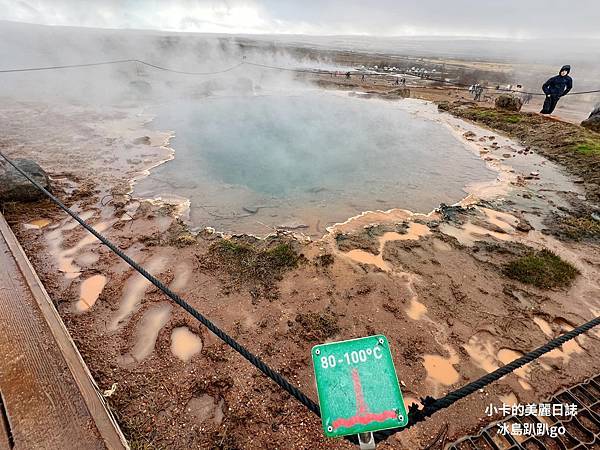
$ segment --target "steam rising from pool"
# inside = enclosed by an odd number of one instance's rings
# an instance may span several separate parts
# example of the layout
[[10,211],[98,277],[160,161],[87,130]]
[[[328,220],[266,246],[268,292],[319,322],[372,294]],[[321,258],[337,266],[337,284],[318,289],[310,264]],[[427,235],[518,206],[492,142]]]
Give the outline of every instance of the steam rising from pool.
[[153,127],[174,130],[176,136],[171,143],[176,158],[159,167],[136,186],[136,194],[149,197],[177,195],[191,199],[190,220],[197,227],[211,226],[221,231],[265,235],[278,226],[296,227],[306,225],[302,232],[315,236],[323,234],[326,226],[368,210],[398,208],[427,212],[438,206],[440,202],[453,203],[465,196],[464,188],[468,183],[491,180],[496,176],[441,123],[414,115],[415,101],[392,102],[381,100],[353,98],[343,94],[309,90],[288,94],[259,95],[213,98],[162,106]]

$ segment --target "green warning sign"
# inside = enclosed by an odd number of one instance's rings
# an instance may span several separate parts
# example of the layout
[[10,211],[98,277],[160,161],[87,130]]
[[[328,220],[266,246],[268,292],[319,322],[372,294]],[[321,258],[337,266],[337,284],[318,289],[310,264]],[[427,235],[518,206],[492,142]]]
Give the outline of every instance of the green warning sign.
[[331,437],[355,434],[405,426],[408,419],[387,339],[382,334],[368,337],[345,341],[317,345],[311,350],[317,386],[323,426],[326,435]]

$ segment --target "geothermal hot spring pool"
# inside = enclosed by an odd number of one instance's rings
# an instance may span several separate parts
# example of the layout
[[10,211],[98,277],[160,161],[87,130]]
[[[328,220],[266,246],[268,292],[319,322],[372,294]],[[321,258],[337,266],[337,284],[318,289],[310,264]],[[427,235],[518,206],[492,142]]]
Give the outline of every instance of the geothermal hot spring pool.
[[[294,228],[310,236],[322,236],[327,226],[366,211],[402,208],[420,212],[429,212],[441,203],[453,203],[465,197],[465,186],[471,183],[492,180],[497,176],[444,124],[430,118],[436,114],[434,105],[415,100],[391,101],[351,97],[344,93],[310,91],[292,95],[269,95],[209,98],[170,105],[162,105],[152,125],[155,129],[175,131],[171,144],[175,151],[175,158],[156,168],[135,186],[135,194],[143,197],[186,198],[190,200],[190,221],[194,227],[210,226],[220,231],[266,235],[276,227]],[[425,108],[430,114],[415,114]]]

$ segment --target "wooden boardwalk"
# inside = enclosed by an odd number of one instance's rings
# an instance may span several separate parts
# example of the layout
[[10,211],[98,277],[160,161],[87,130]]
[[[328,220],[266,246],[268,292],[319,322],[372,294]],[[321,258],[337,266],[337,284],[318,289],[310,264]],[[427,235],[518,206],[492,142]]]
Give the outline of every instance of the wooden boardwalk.
[[53,304],[4,218],[0,213],[0,445],[0,449],[127,449],[127,445],[118,427],[106,409],[105,404],[89,372]]

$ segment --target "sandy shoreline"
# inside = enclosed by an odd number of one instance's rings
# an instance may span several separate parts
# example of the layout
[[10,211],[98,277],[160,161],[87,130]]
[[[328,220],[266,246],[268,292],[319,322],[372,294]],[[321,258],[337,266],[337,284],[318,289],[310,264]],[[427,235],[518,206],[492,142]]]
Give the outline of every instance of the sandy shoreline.
[[[315,343],[383,332],[390,340],[397,370],[408,402],[427,395],[442,395],[599,313],[600,250],[595,243],[564,241],[544,231],[549,213],[569,206],[564,191],[584,195],[555,164],[494,132],[446,115],[442,119],[471,150],[499,173],[499,179],[486,186],[474,186],[457,207],[420,215],[399,209],[367,212],[331,227],[324,238],[314,242],[290,240],[290,233],[279,233],[259,240],[249,236],[232,237],[231,243],[248,246],[251,256],[287,244],[300,256],[296,264],[272,270],[273,278],[240,277],[237,262],[222,251],[219,232],[189,233],[174,205],[129,198],[131,183],[173,156],[166,133],[153,135],[142,120],[132,119],[122,112],[44,111],[32,114],[32,105],[4,107],[0,113],[11,117],[11,146],[5,149],[9,157],[24,156],[36,159],[54,175],[69,180],[56,183],[60,197],[181,295],[316,399],[308,351]],[[345,442],[324,440],[318,421],[204,329],[148,285],[45,201],[32,205],[11,205],[5,213],[53,299],[100,387],[118,386],[109,399],[128,438],[137,444],[173,448],[207,447],[248,448],[270,444],[283,448],[351,448]],[[582,338],[440,414],[383,444],[381,448],[423,448],[445,422],[451,422],[450,439],[479,428],[486,404],[516,397],[521,402],[538,401],[564,386],[597,372],[599,333]],[[582,272],[571,287],[543,289],[504,277],[501,267],[530,248],[550,248]],[[48,128],[32,127],[34,122],[63,127],[60,135],[48,137]],[[23,227],[41,218],[50,221],[40,228]],[[100,161],[89,164],[98,148],[104,149]],[[183,327],[189,342],[178,344]],[[122,121],[120,126],[105,126],[110,120]],[[182,359],[181,346],[192,353]]]

